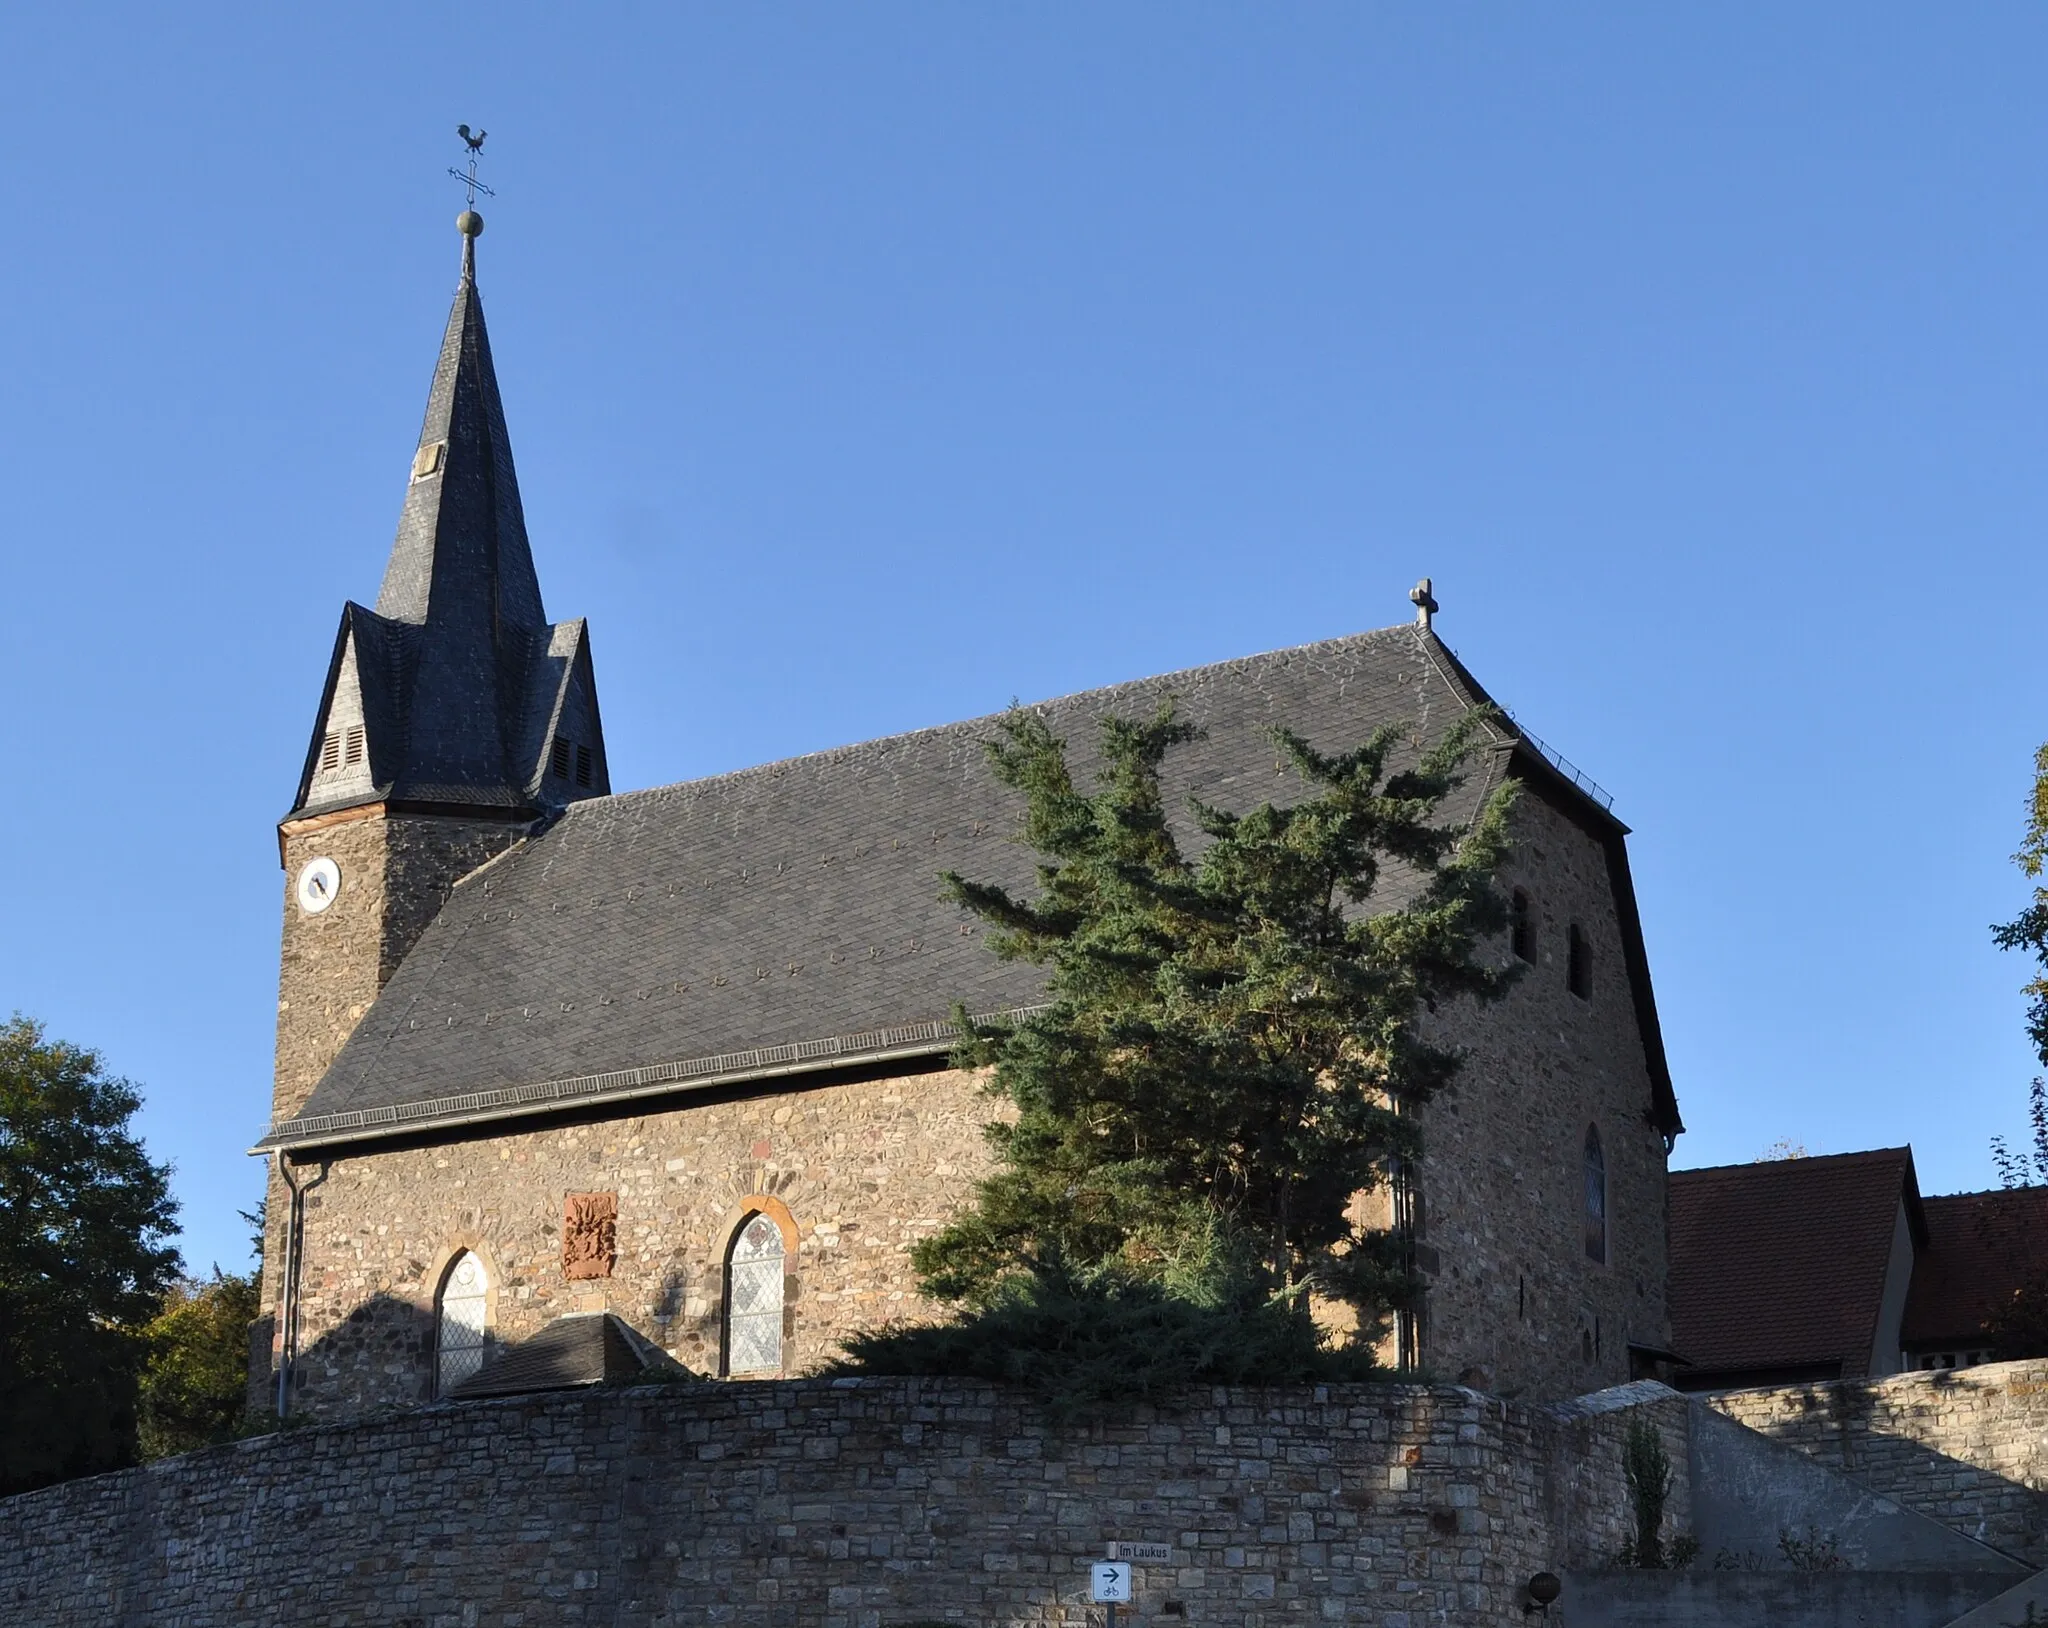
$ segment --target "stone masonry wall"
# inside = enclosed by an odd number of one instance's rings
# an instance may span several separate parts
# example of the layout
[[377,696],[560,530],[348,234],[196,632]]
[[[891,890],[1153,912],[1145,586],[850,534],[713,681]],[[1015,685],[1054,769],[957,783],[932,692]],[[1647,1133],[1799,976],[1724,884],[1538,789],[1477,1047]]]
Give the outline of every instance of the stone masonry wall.
[[[834,1356],[845,1333],[890,1319],[932,1315],[918,1296],[908,1250],[964,1202],[987,1157],[979,1128],[995,1111],[971,1075],[953,1071],[707,1101],[667,1112],[340,1158],[307,1172],[300,1355],[295,1367],[294,1410],[325,1418],[428,1399],[436,1292],[457,1249],[471,1249],[484,1261],[492,1287],[489,1328],[500,1343],[523,1339],[563,1312],[613,1310],[700,1374],[719,1372],[724,1256],[748,1209],[770,1199],[793,1224],[796,1243],[785,1264],[784,1373],[796,1374]],[[606,1278],[566,1277],[561,1232],[567,1194],[591,1190],[617,1193],[616,1257]]]
[[[1448,1011],[1444,1026],[1467,1055],[1457,1084],[1424,1111],[1422,1259],[1431,1276],[1423,1361],[1436,1374],[1507,1394],[1566,1398],[1629,1379],[1628,1342],[1666,1347],[1666,1158],[1661,1136],[1647,1121],[1652,1089],[1623,957],[1621,924],[1602,845],[1525,787],[1514,814],[1515,847],[1499,879],[1503,892],[1521,886],[1530,899],[1537,956],[1508,995],[1492,1005]],[[1584,1144],[1588,1127],[1597,1125],[1606,1161],[1609,1250],[1606,1264],[1591,1262],[1584,1247]],[[1591,997],[1583,1000],[1566,988],[1567,933],[1575,920],[1591,942]]]
[[1611,1567],[1635,1535],[1633,1506],[1626,1493],[1624,1453],[1632,1423],[1640,1419],[1657,1429],[1673,1470],[1661,1534],[1665,1543],[1693,1533],[1692,1491],[1689,1474],[1690,1408],[1687,1398],[1656,1381],[1639,1381],[1541,1409],[1540,1461],[1548,1478],[1545,1500],[1555,1538],[1554,1549],[1563,1566],[1581,1571]]
[[[457,881],[522,837],[524,826],[378,812],[284,838],[284,888],[273,1119],[295,1116],[383,985],[445,901]],[[341,890],[330,907],[314,915],[300,910],[294,891],[301,866],[318,855],[335,859],[341,874]]]
[[[379,992],[460,878],[507,848],[523,834],[522,826],[370,811],[362,816],[286,835],[283,841],[284,886],[272,1120],[295,1116]],[[253,1350],[251,1406],[264,1406],[265,1373],[276,1360],[279,1275],[288,1197],[273,1168],[268,1180],[264,1297],[266,1315]],[[301,910],[294,895],[300,869],[316,855],[334,859],[341,873],[341,889],[329,908],[312,915]]]
[[[1137,1568],[1136,1621],[1246,1628],[1339,1621],[1381,1628],[1508,1628],[1525,1622],[1520,1585],[1573,1545],[1553,1489],[1559,1430],[1543,1413],[1451,1388],[1345,1386],[1289,1391],[1195,1392],[1180,1407],[1139,1409],[1127,1421],[1055,1431],[1017,1397],[969,1381],[845,1380],[595,1391],[436,1407],[375,1422],[268,1437],[0,1501],[0,1619],[51,1628],[340,1622],[428,1628],[538,1628],[542,1624],[868,1628],[942,1619],[981,1627],[1091,1624],[1086,1568],[1113,1539],[1170,1544],[1171,1563]],[[1621,1410],[1586,1425],[1611,1434]]]
[[1793,1448],[1918,1512],[1926,1514],[2036,1567],[2048,1567],[2048,1361],[2029,1361],[1856,1380],[1731,1391],[1700,1398],[1735,1421]]

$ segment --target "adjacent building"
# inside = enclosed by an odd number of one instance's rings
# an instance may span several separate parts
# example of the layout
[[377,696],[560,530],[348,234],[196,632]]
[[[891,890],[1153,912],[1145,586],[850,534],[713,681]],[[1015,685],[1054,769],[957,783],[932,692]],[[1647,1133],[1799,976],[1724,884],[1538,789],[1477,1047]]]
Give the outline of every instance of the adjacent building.
[[1828,1156],[1788,1158],[1670,1173],[1670,1293],[1673,1345],[1682,1362],[1670,1377],[1679,1388],[1704,1390],[1882,1376],[1910,1369],[1967,1367],[1994,1359],[1995,1347],[1986,1326],[2022,1286],[2048,1279],[2048,1189],[2025,1189],[1922,1198],[1909,1147]]

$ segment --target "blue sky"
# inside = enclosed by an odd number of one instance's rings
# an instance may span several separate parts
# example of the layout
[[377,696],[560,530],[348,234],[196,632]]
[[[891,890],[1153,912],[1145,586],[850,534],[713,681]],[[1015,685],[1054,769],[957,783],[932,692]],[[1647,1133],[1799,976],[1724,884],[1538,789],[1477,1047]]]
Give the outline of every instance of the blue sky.
[[1442,632],[1505,704],[1608,787],[1625,817],[1691,1164],[1747,1159],[1782,1137],[1823,1152],[1911,1141],[1928,1191],[1989,1185],[1988,1138],[2019,1131],[2032,1060],[2021,1030],[2023,966],[1988,941],[2025,892],[2008,862],[2048,708],[2042,657],[2045,12],[2036,6],[1175,5],[9,8],[0,17],[0,539],[8,598],[0,995],[142,1084],[150,1147],[175,1162],[193,1263],[239,1261],[267,1101],[281,881],[272,826],[291,798],[341,600],[374,598],[457,265],[454,124],[488,127],[483,286],[549,610],[590,617],[616,784],[653,785],[1120,679],[1400,621],[1418,575],[1437,580]]

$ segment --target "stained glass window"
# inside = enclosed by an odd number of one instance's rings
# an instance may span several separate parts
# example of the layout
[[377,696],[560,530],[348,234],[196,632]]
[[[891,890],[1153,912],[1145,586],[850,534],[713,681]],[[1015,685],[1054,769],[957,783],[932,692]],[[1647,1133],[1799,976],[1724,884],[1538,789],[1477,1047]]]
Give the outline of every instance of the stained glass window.
[[444,1279],[437,1306],[435,1395],[444,1397],[456,1385],[479,1371],[486,1355],[488,1278],[482,1262],[472,1253],[466,1251],[456,1258]]
[[782,1364],[785,1247],[780,1229],[772,1218],[756,1212],[738,1229],[728,1258],[726,1319],[726,1371],[733,1375],[781,1371]]

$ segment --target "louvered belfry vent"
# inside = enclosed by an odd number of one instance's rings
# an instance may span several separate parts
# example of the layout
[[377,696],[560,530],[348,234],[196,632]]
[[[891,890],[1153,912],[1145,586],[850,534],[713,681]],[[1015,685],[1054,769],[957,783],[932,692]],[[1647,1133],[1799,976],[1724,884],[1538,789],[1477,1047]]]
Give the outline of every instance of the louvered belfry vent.
[[578,786],[587,788],[592,785],[592,754],[589,746],[577,745],[576,750],[576,766],[575,781]]
[[323,739],[319,763],[320,772],[325,773],[333,771],[340,766],[341,752],[341,737],[339,732],[327,732]]
[[365,731],[362,725],[348,727],[345,736],[344,763],[350,766],[360,763],[365,755]]
[[571,744],[565,737],[558,735],[553,738],[550,763],[551,772],[558,778],[566,779],[570,776]]

